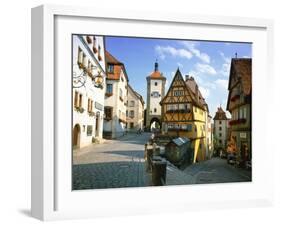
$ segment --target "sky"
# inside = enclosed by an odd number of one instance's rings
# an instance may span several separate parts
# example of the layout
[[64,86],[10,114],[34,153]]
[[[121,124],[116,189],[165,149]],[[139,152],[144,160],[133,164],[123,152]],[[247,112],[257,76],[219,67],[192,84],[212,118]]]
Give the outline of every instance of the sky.
[[[159,69],[167,79],[165,91],[167,91],[178,67],[183,77],[189,75],[194,77],[204,98],[205,98],[210,110],[210,114],[213,118],[217,109],[220,105],[226,110],[228,90],[227,90],[231,58],[236,58],[236,52],[238,58],[252,58],[252,44],[248,43],[222,42],[187,40],[150,39],[144,38],[110,37],[108,35],[105,39],[106,49],[115,57],[120,61],[124,63],[129,79],[129,83],[137,92],[141,94],[146,102],[146,78],[154,69],[154,64],[157,58]],[[229,111],[227,114],[230,117]]]

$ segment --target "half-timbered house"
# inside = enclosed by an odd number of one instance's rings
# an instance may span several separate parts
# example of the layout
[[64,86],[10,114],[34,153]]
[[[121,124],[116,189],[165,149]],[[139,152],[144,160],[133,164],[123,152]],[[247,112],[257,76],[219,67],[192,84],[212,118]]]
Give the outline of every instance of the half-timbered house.
[[229,81],[228,90],[229,90],[228,97],[227,105],[227,109],[231,114],[231,120],[229,121],[230,139],[228,143],[228,152],[235,152],[238,160],[245,161],[251,160],[251,108],[252,86],[252,60],[244,58],[233,58],[231,62]]
[[186,76],[186,80],[184,80],[179,69],[176,72],[172,82],[166,95],[161,102],[162,112],[163,132],[173,137],[188,137],[191,141],[191,146],[193,150],[193,162],[205,160],[207,157],[208,153],[206,152],[207,148],[206,139],[206,127],[208,116],[208,106],[204,99],[194,78],[190,76]]

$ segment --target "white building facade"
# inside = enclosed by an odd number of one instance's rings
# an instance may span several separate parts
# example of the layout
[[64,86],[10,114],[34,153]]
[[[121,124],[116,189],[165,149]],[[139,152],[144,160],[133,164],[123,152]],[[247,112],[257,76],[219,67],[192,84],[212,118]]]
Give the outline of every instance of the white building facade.
[[127,107],[128,83],[128,78],[124,64],[119,61],[108,52],[106,52],[107,70],[106,86],[105,101],[105,117],[104,126],[103,130],[104,138],[113,139],[123,136],[126,132],[126,127],[127,119],[126,115]]
[[105,77],[106,79],[105,66],[104,39],[100,36],[92,36],[72,35],[73,49],[73,83],[72,81],[73,89],[73,122],[73,139],[73,148],[80,148],[91,144],[102,138],[104,109]]
[[229,119],[226,116],[226,114],[224,110],[220,107],[219,107],[214,118],[214,137],[216,141],[216,151],[226,151],[228,136]]
[[163,98],[165,95],[165,89],[166,79],[163,75],[158,69],[158,64],[156,61],[154,71],[146,78],[147,80],[147,98],[146,119],[146,123],[145,123],[147,128],[157,128],[157,123],[160,127],[162,126],[161,117],[161,107],[160,103]]
[[129,84],[128,87],[128,93],[127,112],[127,127],[128,131],[133,132],[135,132],[143,129],[144,117],[144,102],[142,96],[135,91]]

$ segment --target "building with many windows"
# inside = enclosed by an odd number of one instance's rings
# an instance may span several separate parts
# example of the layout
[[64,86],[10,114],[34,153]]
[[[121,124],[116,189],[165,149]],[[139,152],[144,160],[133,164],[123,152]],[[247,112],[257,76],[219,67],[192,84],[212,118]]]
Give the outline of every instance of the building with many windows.
[[217,155],[222,155],[226,150],[228,138],[228,126],[229,120],[226,115],[226,113],[220,106],[217,110],[214,119],[214,132],[215,146],[215,150]]
[[88,145],[102,138],[103,125],[105,82],[105,63],[104,44],[104,40],[102,36],[92,36],[73,35],[73,77],[73,134],[73,139],[72,143],[74,148],[80,148]]
[[105,110],[104,126],[103,130],[104,138],[117,138],[124,135],[126,131],[127,118],[126,116],[127,106],[128,84],[128,76],[124,64],[118,60],[107,51],[105,52],[107,65],[105,66],[107,67],[106,78],[106,82],[105,103],[104,112]]
[[251,139],[251,114],[252,84],[252,60],[244,58],[233,58],[231,62],[229,81],[228,89],[229,93],[228,94],[227,109],[231,114],[231,119],[229,122],[230,138],[228,144],[228,152],[235,152],[237,156],[238,160],[245,161],[251,160],[251,146],[252,148]]
[[163,127],[162,129],[164,133],[169,135],[172,137],[186,137],[191,140],[192,156],[191,162],[195,162],[201,161],[207,159],[209,155],[207,147],[206,130],[208,115],[208,106],[204,99],[194,78],[190,76],[186,76],[186,80],[184,80],[179,69],[176,72],[172,82],[167,93],[161,102],[162,110],[162,117]]
[[144,102],[142,96],[134,90],[133,89],[129,84],[128,87],[128,94],[127,113],[127,127],[128,131],[137,131],[141,129],[142,130],[143,129],[144,113]]
[[146,116],[146,120],[145,124],[147,128],[151,129],[152,128],[161,128],[162,124],[161,119],[161,111],[162,111],[161,107],[160,102],[163,98],[165,94],[165,89],[166,79],[160,71],[159,72],[158,66],[159,66],[157,62],[155,62],[155,64],[154,71],[146,78],[147,82],[147,97]]

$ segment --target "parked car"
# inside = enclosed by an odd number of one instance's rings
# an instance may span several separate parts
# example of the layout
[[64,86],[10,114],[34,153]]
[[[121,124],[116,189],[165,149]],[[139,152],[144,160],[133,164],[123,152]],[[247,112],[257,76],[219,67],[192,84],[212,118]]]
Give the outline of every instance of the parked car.
[[233,153],[228,153],[227,156],[227,163],[233,165],[235,164],[236,160],[236,155]]

